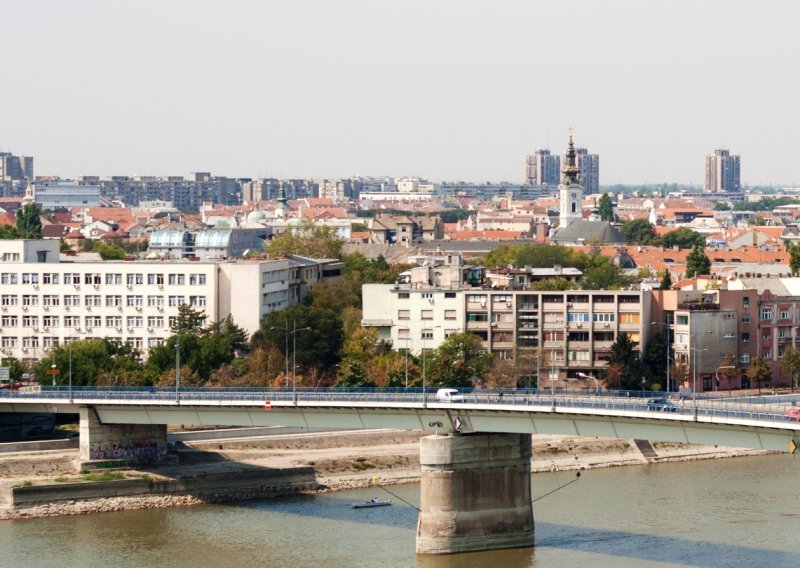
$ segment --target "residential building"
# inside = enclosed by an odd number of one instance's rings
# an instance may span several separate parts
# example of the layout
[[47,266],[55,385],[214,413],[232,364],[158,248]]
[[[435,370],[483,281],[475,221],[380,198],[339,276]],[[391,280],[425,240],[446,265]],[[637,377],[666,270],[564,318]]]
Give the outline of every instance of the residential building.
[[80,184],[66,181],[51,181],[49,182],[38,182],[34,184],[33,195],[36,203],[43,209],[48,209],[82,207],[97,207],[101,206],[100,195],[101,190],[99,185]]
[[713,155],[707,155],[705,158],[705,177],[704,190],[707,192],[734,192],[738,193],[740,190],[740,155],[731,155],[727,149],[716,149]]
[[0,351],[3,355],[31,360],[41,359],[51,348],[79,339],[104,338],[126,343],[145,354],[150,348],[163,342],[173,334],[171,327],[181,305],[186,304],[208,316],[207,323],[221,321],[230,315],[247,333],[258,331],[262,317],[273,311],[284,309],[301,301],[311,286],[330,277],[336,278],[341,268],[337,261],[322,261],[311,267],[313,260],[265,259],[214,261],[159,260],[155,261],[85,261],[59,256],[59,242],[52,240],[0,240],[0,256],[3,262],[0,272]]
[[549,149],[537,149],[535,154],[525,156],[525,183],[536,186],[558,186],[560,179],[560,156],[551,154]]
[[580,172],[580,178],[584,191],[587,195],[599,193],[599,155],[595,154],[589,154],[587,148],[576,148],[576,162]]
[[27,156],[16,156],[6,152],[0,152],[0,182],[13,181],[33,180],[33,157]]

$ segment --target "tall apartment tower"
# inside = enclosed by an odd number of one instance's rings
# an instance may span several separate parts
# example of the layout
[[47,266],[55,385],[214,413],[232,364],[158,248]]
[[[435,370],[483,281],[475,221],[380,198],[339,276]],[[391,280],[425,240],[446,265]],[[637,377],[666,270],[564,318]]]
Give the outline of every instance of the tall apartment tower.
[[740,155],[730,155],[729,151],[725,149],[716,149],[713,155],[707,155],[705,158],[705,178],[704,189],[708,192],[738,192],[740,189]]
[[552,155],[549,149],[537,149],[535,153],[531,155],[527,155],[525,159],[525,182],[531,185],[542,186],[555,186],[559,184],[560,180],[560,159],[558,155]]
[[578,148],[576,151],[576,158],[577,166],[580,171],[580,177],[584,190],[588,194],[592,194],[599,193],[599,155],[595,154],[589,154],[586,148]]
[[577,165],[576,152],[573,142],[572,132],[570,129],[569,138],[569,143],[567,151],[564,156],[564,166],[561,171],[562,173],[562,178],[559,188],[560,200],[559,231],[576,221],[582,220],[582,187],[579,175],[580,171]]
[[33,157],[25,156],[16,156],[9,153],[0,152],[0,181],[21,181],[26,179],[33,180]]

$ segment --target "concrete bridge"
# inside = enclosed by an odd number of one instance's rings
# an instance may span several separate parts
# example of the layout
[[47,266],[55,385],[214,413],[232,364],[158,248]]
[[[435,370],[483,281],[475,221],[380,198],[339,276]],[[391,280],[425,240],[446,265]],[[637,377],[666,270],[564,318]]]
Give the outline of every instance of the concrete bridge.
[[417,537],[418,553],[447,553],[533,545],[533,521],[530,480],[531,434],[552,434],[628,438],[792,451],[800,444],[800,423],[786,415],[786,409],[797,402],[790,397],[780,397],[683,400],[665,408],[647,403],[648,399],[603,392],[603,396],[587,396],[584,391],[558,394],[532,391],[480,392],[465,394],[463,403],[439,403],[430,392],[348,392],[335,390],[189,389],[90,389],[44,388],[38,392],[0,391],[0,412],[43,412],[79,414],[80,418],[80,459],[83,467],[107,466],[116,462],[159,463],[166,455],[166,424],[192,424],[210,426],[289,426],[311,428],[391,428],[429,431],[433,434],[420,440],[421,506]]

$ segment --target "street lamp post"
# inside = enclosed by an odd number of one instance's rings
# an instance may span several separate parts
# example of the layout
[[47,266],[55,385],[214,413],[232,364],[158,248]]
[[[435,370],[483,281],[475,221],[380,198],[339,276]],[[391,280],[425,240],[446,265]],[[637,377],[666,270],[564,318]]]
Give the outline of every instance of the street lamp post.
[[269,329],[278,330],[283,329],[285,333],[285,349],[284,353],[285,359],[285,390],[289,390],[289,360],[288,343],[289,337],[288,318],[288,314],[285,317],[285,323],[284,327],[273,326]]
[[[405,343],[405,363],[404,361],[405,367],[405,389],[408,390],[408,357],[410,334],[410,327],[402,325],[398,325],[398,328],[407,330],[407,334],[405,338],[404,337]],[[399,332],[398,337],[399,339]]]
[[599,393],[599,383],[597,378],[591,375],[586,374],[578,371],[577,376],[585,380],[586,379],[591,379],[594,381],[595,387],[595,394]]
[[[423,328],[423,335],[422,339],[423,343],[422,350],[422,371],[423,393],[423,407],[427,406],[426,376],[426,353],[427,337]],[[442,327],[440,326],[435,326],[432,328],[430,328],[431,338],[432,340],[433,338],[434,329]]]
[[67,345],[68,349],[69,369],[68,373],[69,379],[69,399],[71,403],[73,398],[72,393],[72,359],[71,340]]
[[175,380],[175,398],[177,403],[181,402],[180,401],[180,337],[180,326],[178,325],[176,329],[176,357]]
[[[310,327],[296,328],[296,321],[297,320],[293,319],[293,330],[291,333],[293,340],[293,368],[292,383],[293,399],[293,403],[296,407],[297,403],[296,378],[296,333],[300,331],[309,330],[312,328]],[[288,356],[287,359],[288,362]]]

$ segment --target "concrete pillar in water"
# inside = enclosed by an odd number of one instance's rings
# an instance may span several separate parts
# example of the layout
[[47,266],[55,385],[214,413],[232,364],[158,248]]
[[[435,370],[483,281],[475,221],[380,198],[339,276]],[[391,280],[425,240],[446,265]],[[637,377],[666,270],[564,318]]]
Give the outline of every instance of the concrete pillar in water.
[[103,424],[93,407],[81,407],[79,427],[79,460],[81,469],[91,469],[93,465],[99,465],[105,462],[139,465],[149,464],[153,465],[162,463],[167,456],[166,425],[134,424]]
[[420,490],[420,510],[416,543],[417,553],[440,554],[534,546],[534,525],[531,498],[531,461],[532,447],[530,434],[471,434],[467,435],[435,435],[422,438],[420,444],[421,485]]

